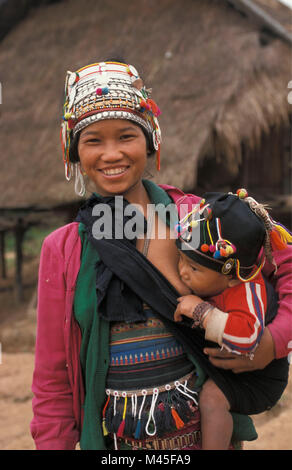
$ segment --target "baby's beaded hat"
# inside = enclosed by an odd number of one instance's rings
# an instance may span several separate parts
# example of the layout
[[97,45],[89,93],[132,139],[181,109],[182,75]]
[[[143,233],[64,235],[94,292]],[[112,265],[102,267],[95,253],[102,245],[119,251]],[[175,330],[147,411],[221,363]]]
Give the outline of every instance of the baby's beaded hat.
[[74,137],[83,129],[92,123],[107,119],[124,119],[133,121],[145,130],[156,153],[157,169],[160,170],[160,155],[161,133],[158,121],[160,110],[154,101],[150,98],[151,90],[147,89],[137,71],[132,65],[119,62],[109,61],[88,65],[74,72],[67,71],[65,86],[65,100],[63,110],[63,117],[61,125],[61,139],[66,178],[70,180],[72,173],[72,162],[70,158],[70,145]]
[[234,273],[240,281],[247,282],[256,277],[264,265],[265,257],[277,268],[273,255],[274,251],[286,248],[287,244],[292,242],[292,237],[290,232],[280,224],[275,222],[268,213],[264,205],[259,203],[249,196],[245,189],[239,189],[236,194],[228,193],[206,193],[199,204],[195,208],[179,221],[176,227],[177,235],[177,247],[190,258],[201,265],[226,275]]

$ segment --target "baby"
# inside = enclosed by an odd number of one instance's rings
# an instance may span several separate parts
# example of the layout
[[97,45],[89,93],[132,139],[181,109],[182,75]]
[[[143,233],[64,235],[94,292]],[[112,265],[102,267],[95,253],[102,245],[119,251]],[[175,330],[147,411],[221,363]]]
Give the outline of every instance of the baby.
[[[263,333],[267,303],[265,283],[261,274],[265,254],[272,260],[272,247],[266,241],[280,239],[276,229],[263,206],[247,196],[246,190],[239,190],[238,194],[206,193],[198,209],[186,215],[179,223],[177,245],[180,249],[179,272],[182,280],[194,294],[178,298],[179,303],[174,315],[175,321],[181,321],[184,315],[194,320],[191,328],[201,328],[205,330],[205,339],[215,342],[230,352],[249,356],[251,360]],[[202,449],[228,449],[233,431],[233,422],[230,411],[242,412],[240,409],[231,410],[230,402],[213,380],[207,379],[200,392],[199,403],[201,417]],[[259,380],[249,385],[251,403],[259,385]],[[268,386],[263,376],[261,386]]]

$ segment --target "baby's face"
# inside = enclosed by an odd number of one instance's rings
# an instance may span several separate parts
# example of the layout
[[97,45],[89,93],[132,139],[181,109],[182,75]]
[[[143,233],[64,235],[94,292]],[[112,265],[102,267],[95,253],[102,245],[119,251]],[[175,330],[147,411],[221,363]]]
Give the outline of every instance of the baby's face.
[[200,297],[210,297],[218,294],[224,291],[230,285],[230,277],[205,267],[197,263],[181,252],[180,255],[178,268],[181,279],[192,291],[192,292]]

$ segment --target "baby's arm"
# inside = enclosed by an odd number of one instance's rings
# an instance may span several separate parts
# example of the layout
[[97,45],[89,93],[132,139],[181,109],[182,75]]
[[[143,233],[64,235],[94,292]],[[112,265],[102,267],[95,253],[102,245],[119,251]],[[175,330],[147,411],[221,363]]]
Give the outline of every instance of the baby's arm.
[[266,294],[265,287],[263,282],[250,282],[246,283],[241,283],[237,288],[229,289],[225,299],[225,307],[223,312],[216,308],[212,309],[206,320],[205,333],[205,338],[209,340],[214,341],[231,352],[249,355],[255,350],[262,336],[264,329],[264,321],[266,306]]
[[193,313],[196,306],[197,306],[204,301],[199,297],[195,295],[187,295],[177,299],[179,303],[176,310],[174,314],[174,321],[178,322],[183,320],[182,319],[182,315],[192,319],[193,317]]
[[274,286],[279,298],[279,301],[277,315],[267,327],[272,335],[275,351],[275,358],[287,357],[291,351],[292,341],[292,288],[292,245],[288,245],[286,249],[273,252],[274,258],[278,267],[277,272],[274,272],[274,266],[267,261],[266,262],[262,273],[271,281]]
[[[264,319],[266,307],[266,294],[263,281],[258,283],[242,283],[235,288],[229,289],[224,296],[224,308],[222,308],[222,301],[211,308],[204,314],[202,323],[199,325],[205,329],[205,338],[218,344],[231,352],[250,355],[256,348],[261,338],[264,328]],[[205,300],[193,294],[178,298],[179,303],[175,312],[174,317],[174,321],[181,321],[183,315],[195,320],[194,313],[195,308]]]

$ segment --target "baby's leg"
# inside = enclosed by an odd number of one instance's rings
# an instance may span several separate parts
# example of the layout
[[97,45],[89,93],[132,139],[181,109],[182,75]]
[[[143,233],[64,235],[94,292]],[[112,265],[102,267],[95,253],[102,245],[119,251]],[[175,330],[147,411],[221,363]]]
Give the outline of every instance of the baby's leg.
[[230,405],[227,399],[223,393],[211,379],[208,379],[203,386],[199,396],[199,406],[201,417],[202,445],[202,449],[207,450],[225,450],[229,448],[231,438],[233,430],[233,420],[229,411]]

